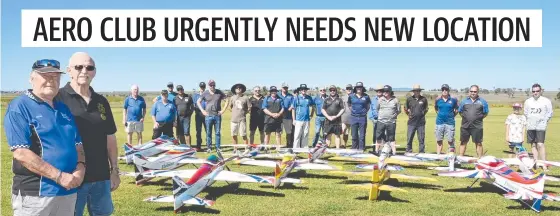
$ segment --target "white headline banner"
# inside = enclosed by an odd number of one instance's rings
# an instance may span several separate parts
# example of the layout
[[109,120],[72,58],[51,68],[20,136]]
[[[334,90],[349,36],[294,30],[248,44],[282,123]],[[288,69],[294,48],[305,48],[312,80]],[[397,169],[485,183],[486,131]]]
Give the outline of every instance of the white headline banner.
[[21,47],[542,47],[542,10],[22,10],[21,37]]

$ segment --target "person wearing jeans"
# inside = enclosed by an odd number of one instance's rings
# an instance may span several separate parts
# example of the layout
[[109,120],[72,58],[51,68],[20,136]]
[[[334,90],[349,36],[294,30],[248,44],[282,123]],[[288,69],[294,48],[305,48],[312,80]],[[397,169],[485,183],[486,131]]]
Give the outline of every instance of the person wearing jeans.
[[[205,101],[202,101],[202,105],[203,109],[201,109],[195,104],[194,106],[195,120],[196,140],[196,148],[200,151],[202,143],[202,137],[201,135],[203,125],[204,127],[204,131],[206,131],[206,129],[205,118],[201,111],[202,110],[203,110],[206,105]],[[199,92],[193,94],[193,102],[196,103],[201,96],[204,92],[206,88],[206,84],[204,82],[200,82],[199,85]]]
[[298,90],[300,94],[297,95],[291,107],[295,111],[291,113],[294,120],[293,124],[295,125],[294,136],[294,144],[293,148],[308,148],[308,143],[309,123],[315,111],[315,108],[313,100],[307,93],[308,88],[307,88],[306,84],[301,84]]
[[[221,116],[227,109],[222,110],[221,105],[221,101],[227,98],[225,94],[221,90],[216,89],[214,80],[210,80],[208,83],[209,87],[209,90],[205,91],[197,101],[197,105],[205,117],[206,132],[207,140],[207,152],[210,153],[212,149],[212,127],[216,128],[215,129],[216,143],[216,152],[220,151],[220,144],[221,139],[220,135],[221,129]],[[205,108],[201,105],[204,100],[207,103]],[[226,100],[225,107],[228,107],[230,101]]]
[[351,112],[350,120],[351,124],[352,140],[352,149],[365,150],[365,136],[367,125],[367,114],[370,108],[371,100],[369,96],[365,93],[365,89],[362,82],[358,82],[354,87],[353,94],[350,95],[347,102]]
[[324,101],[327,97],[326,92],[326,87],[320,89],[320,95],[319,95],[314,98],[314,103],[316,107],[317,113],[316,119],[315,122],[315,135],[312,144],[313,147],[315,147],[319,139],[324,141],[323,133],[324,135],[324,124],[326,119],[322,112],[321,112]]

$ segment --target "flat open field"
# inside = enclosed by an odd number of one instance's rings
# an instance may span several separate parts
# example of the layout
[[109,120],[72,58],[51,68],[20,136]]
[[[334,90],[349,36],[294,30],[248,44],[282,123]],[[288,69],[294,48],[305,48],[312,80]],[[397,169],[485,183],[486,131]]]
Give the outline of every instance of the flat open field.
[[[206,215],[213,214],[236,215],[448,215],[534,215],[533,211],[526,208],[518,202],[503,198],[503,192],[486,182],[478,183],[470,190],[465,189],[473,182],[469,179],[437,177],[438,182],[430,182],[402,181],[389,184],[408,190],[408,194],[397,192],[382,195],[381,200],[377,202],[371,202],[367,200],[368,191],[348,188],[345,184],[367,182],[367,177],[343,177],[331,175],[321,171],[293,172],[291,177],[304,179],[304,184],[276,190],[267,185],[251,184],[236,184],[228,185],[223,182],[217,182],[200,195],[217,201],[214,207],[208,208],[187,207],[188,215]],[[139,187],[135,185],[133,177],[121,177],[122,182],[120,187],[113,195],[116,210],[115,215],[173,215],[173,204],[146,203],[141,200],[157,194],[172,195],[171,180],[154,181],[147,185]],[[484,146],[487,154],[499,157],[507,157],[506,153],[504,120],[511,110],[510,108],[490,107],[490,113],[484,124]],[[11,166],[12,157],[6,142],[5,133],[2,129],[1,164],[1,215],[12,215],[10,200],[12,175]],[[546,143],[549,160],[560,161],[560,110],[556,109],[547,134]],[[435,113],[432,107],[427,117],[426,136],[427,152],[435,152],[435,140],[434,135]],[[126,140],[124,129],[120,123],[122,119],[122,106],[118,103],[113,103],[113,113],[119,129],[117,135],[120,153],[122,153],[122,145]],[[403,153],[406,136],[406,115],[402,113],[397,124],[397,144],[400,144],[399,153]],[[233,171],[263,175],[273,175],[273,170],[268,168],[231,165]],[[543,200],[543,211],[540,215],[560,215],[560,202],[554,203]],[[231,143],[229,124],[230,115],[228,111],[222,121],[222,144]],[[406,168],[402,173],[424,176],[431,176],[436,172],[419,168]],[[560,193],[560,183],[550,183],[545,188],[545,192]],[[152,131],[148,129],[153,125],[151,119],[147,118],[144,128],[148,128],[143,135],[144,140],[149,140]],[[372,124],[367,127],[366,144],[372,144]],[[346,170],[354,170],[354,164],[339,162],[330,162],[336,165],[341,165]],[[560,168],[553,168],[549,175],[560,177]],[[467,151],[467,155],[475,155],[474,147],[470,142]],[[132,171],[132,166],[120,164],[121,170]],[[206,158],[208,154],[200,153],[199,158]],[[5,102],[1,111],[3,118],[5,111]],[[190,131],[194,135],[194,121]],[[309,132],[315,133],[313,124]],[[414,150],[418,149],[416,140]],[[458,131],[455,138],[459,138]]]

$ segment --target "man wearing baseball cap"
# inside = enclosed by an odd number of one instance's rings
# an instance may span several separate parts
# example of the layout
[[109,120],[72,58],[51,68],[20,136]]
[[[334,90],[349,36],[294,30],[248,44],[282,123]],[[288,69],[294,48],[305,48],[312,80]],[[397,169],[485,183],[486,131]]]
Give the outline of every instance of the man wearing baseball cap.
[[152,139],[156,139],[162,135],[165,135],[170,137],[174,137],[173,132],[173,127],[177,125],[177,116],[176,118],[177,110],[175,104],[168,100],[168,90],[161,90],[161,96],[162,100],[158,101],[153,105],[151,113],[152,119],[154,123]]
[[281,144],[281,136],[283,120],[283,114],[284,110],[283,105],[283,100],[279,97],[277,93],[278,91],[276,86],[271,86],[269,90],[270,95],[265,98],[263,102],[262,108],[265,114],[266,114],[264,122],[265,122],[264,131],[265,129],[265,144],[270,144],[270,135],[273,131],[276,136],[276,143],[279,147]]
[[338,95],[338,92],[336,86],[332,85],[329,88],[329,97],[325,99],[324,104],[322,107],[321,112],[326,118],[324,126],[324,132],[323,136],[326,137],[326,144],[330,147],[330,138],[334,133],[335,137],[335,144],[337,149],[340,148],[340,136],[342,132],[341,120],[341,116],[343,115],[345,107],[344,102]]
[[379,98],[383,97],[383,85],[377,85],[375,89],[376,93],[376,97],[375,95],[371,100],[371,104],[370,109],[368,113],[369,118],[372,122],[374,126],[373,129],[373,137],[372,141],[375,145],[374,146],[375,152],[378,154],[381,143],[377,143],[376,134],[378,117],[377,106]]
[[447,137],[450,152],[455,152],[455,117],[458,112],[458,108],[459,104],[457,98],[450,96],[450,87],[446,84],[442,84],[441,89],[442,95],[436,99],[434,106],[436,113],[436,128],[435,133],[437,145],[437,154],[441,153],[443,146],[443,141],[444,137]]
[[174,101],[175,105],[177,109],[177,120],[176,133],[178,138],[180,142],[186,144],[190,146],[191,144],[190,127],[191,123],[191,117],[194,111],[194,106],[195,108],[194,102],[191,96],[185,93],[182,85],[177,85],[176,89],[178,93]]
[[[198,100],[197,104],[205,118],[206,129],[207,147],[207,152],[210,153],[212,149],[212,128],[215,128],[216,152],[220,152],[221,138],[221,128],[222,114],[226,111],[230,101],[226,99],[227,97],[222,91],[216,88],[216,84],[214,80],[209,80],[208,82],[209,90],[204,92]],[[222,109],[221,104],[222,100],[226,101],[225,104],[226,109]],[[201,106],[203,101],[207,102],[206,103],[206,107]]]
[[[201,150],[202,138],[201,133],[202,135],[202,127],[204,127],[204,131],[206,131],[205,117],[202,113],[201,110],[196,103],[201,96],[205,91],[206,90],[206,86],[205,82],[200,82],[198,86],[199,86],[199,90],[193,94],[193,98],[195,115],[195,119],[196,141],[196,147],[200,152]],[[204,109],[206,106],[206,102],[202,100],[201,104]]]
[[395,155],[396,153],[395,139],[396,127],[396,121],[398,116],[401,112],[401,108],[399,100],[394,95],[391,85],[385,85],[383,89],[383,97],[379,99],[377,106],[378,114],[378,127],[376,133],[377,143],[390,144],[392,150],[392,154]]
[[351,115],[350,119],[352,134],[352,149],[361,150],[361,151],[365,150],[365,139],[367,123],[367,114],[369,110],[371,102],[370,96],[366,94],[366,89],[362,82],[357,82],[354,88],[353,93],[349,97],[347,103],[350,108]]
[[284,82],[282,85],[281,93],[277,95],[282,99],[283,110],[284,108],[283,115],[283,120],[282,127],[286,135],[287,148],[292,148],[294,139],[293,136],[294,127],[293,123],[292,114],[291,104],[293,103],[294,97],[295,96],[290,93],[289,92],[289,88],[288,84]]
[[319,139],[320,140],[324,141],[323,133],[325,132],[324,129],[325,117],[322,112],[321,112],[324,101],[327,97],[326,91],[327,87],[321,87],[319,90],[319,95],[317,95],[314,99],[314,103],[316,107],[315,109],[317,110],[317,114],[315,122],[315,135],[312,144],[313,147],[315,147]]
[[[168,101],[171,101],[169,102],[174,103],[174,99],[177,94],[177,92],[174,92],[174,86],[173,82],[168,82],[167,86],[168,96]],[[161,99],[161,95],[153,99],[153,102],[160,101]]]
[[350,95],[352,94],[353,88],[352,84],[347,84],[344,91],[346,93],[340,97],[344,102],[345,110],[342,116],[341,116],[342,136],[342,140],[341,147],[346,149],[346,145],[348,141],[350,128],[350,117],[351,115],[350,106],[346,105]]
[[425,142],[424,144],[425,136],[425,122],[426,124],[425,116],[428,111],[428,103],[427,99],[423,96],[421,94],[422,89],[419,84],[415,84],[412,89],[413,95],[407,98],[406,102],[404,105],[404,110],[406,114],[409,118],[407,123],[408,127],[407,134],[407,142],[406,153],[412,153],[412,145],[415,133],[418,132],[419,153],[425,153]]
[[301,84],[298,89],[299,95],[295,98],[291,108],[295,111],[291,113],[294,120],[295,129],[294,132],[294,148],[309,148],[308,143],[309,123],[315,111],[315,108],[313,98],[306,93],[309,89],[306,84]]

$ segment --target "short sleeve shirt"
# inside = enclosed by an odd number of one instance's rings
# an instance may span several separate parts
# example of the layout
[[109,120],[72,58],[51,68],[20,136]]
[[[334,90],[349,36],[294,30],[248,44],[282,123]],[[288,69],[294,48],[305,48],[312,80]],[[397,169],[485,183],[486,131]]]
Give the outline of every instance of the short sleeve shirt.
[[[22,148],[29,149],[49,164],[64,172],[71,173],[76,169],[78,158],[78,153],[76,149],[76,145],[81,145],[82,141],[72,113],[64,103],[57,101],[53,101],[53,107],[34,95],[31,90],[27,90],[25,94],[14,99],[8,104],[3,126],[6,133],[6,139],[11,151]],[[77,189],[73,189],[67,190],[50,179],[42,177],[32,172],[26,168],[17,160],[13,159],[12,165],[13,177],[12,193],[16,194],[20,193],[25,196],[44,196],[48,197],[57,196],[62,196],[76,193]]]
[[294,100],[292,107],[295,109],[296,113],[296,121],[310,121],[310,107],[315,105],[312,97],[308,95],[302,96],[304,95],[298,95]]
[[206,103],[205,111],[211,116],[215,116],[222,110],[221,105],[222,100],[226,99],[226,95],[220,90],[216,89],[214,93],[215,94],[211,94],[209,90],[207,90],[203,93],[201,97]]
[[[282,110],[283,106],[283,100],[279,97],[274,98],[271,96],[267,96],[263,102],[262,110],[267,109],[269,112],[274,113],[278,113]],[[266,114],[264,123],[281,123],[284,119],[280,117],[275,119],[268,115],[267,116]]]
[[523,140],[524,127],[527,126],[527,121],[525,116],[523,115],[510,114],[507,118],[505,122],[506,125],[509,125],[509,134],[510,142],[520,143],[524,141]]
[[249,111],[249,99],[245,96],[241,96],[235,95],[231,97],[230,102],[230,106],[232,111],[231,118],[231,122],[236,123],[247,120],[246,119],[246,115]]
[[193,99],[190,95],[186,94],[182,95],[178,94],[174,99],[175,106],[177,110],[177,115],[180,117],[190,117],[194,111],[194,103]]
[[143,97],[139,95],[135,98],[131,96],[127,96],[127,97],[124,102],[124,109],[126,109],[127,115],[127,120],[125,121],[132,122],[136,122],[141,121],[139,120],[143,118],[143,112],[146,108],[146,103]]
[[250,113],[251,121],[260,122],[264,121],[265,114],[263,110],[262,109],[262,104],[264,100],[264,96],[261,96],[261,98],[257,98],[253,96],[251,96],[249,100],[251,107]]
[[483,116],[489,112],[488,104],[483,98],[478,98],[473,101],[470,97],[468,97],[462,101],[460,105],[458,110],[462,117],[462,123],[461,127],[466,128],[483,128]]
[[[326,98],[325,100],[322,108],[325,109],[325,110],[329,116],[334,116],[338,115],[339,112],[345,108],[343,100],[337,96],[333,98],[331,97]],[[341,123],[341,117],[340,117],[329,122],[334,123]]]

